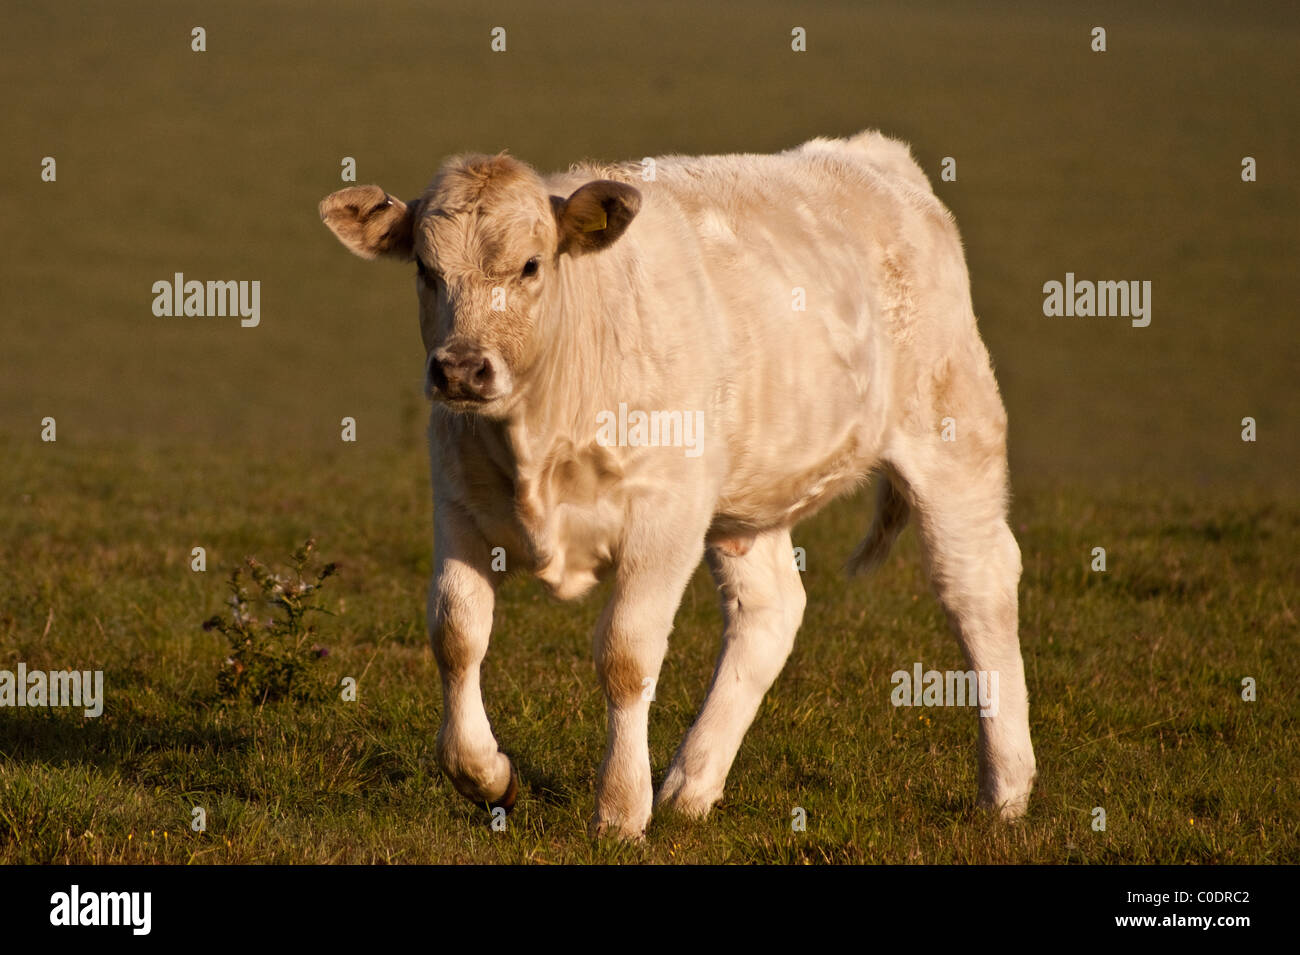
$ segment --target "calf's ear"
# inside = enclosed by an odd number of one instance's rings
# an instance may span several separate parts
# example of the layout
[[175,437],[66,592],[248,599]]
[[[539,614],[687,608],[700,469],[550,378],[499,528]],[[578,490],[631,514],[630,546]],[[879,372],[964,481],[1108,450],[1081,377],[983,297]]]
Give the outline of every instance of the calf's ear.
[[551,197],[559,234],[559,251],[575,254],[597,251],[608,247],[621,236],[641,208],[641,193],[630,185],[610,180],[595,180],[582,186],[566,199]]
[[413,234],[417,201],[409,205],[389,195],[376,184],[346,188],[333,193],[320,202],[319,211],[323,221],[345,247],[362,258],[373,259],[382,256],[410,260],[413,254]]

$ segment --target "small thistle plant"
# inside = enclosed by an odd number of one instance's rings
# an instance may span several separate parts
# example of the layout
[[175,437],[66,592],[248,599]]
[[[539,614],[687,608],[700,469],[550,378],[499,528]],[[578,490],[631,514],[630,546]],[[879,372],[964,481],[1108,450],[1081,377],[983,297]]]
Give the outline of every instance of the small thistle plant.
[[[327,649],[312,642],[317,630],[308,621],[309,614],[330,613],[317,603],[325,581],[335,573],[336,565],[331,562],[316,570],[312,559],[317,541],[310,539],[292,554],[289,573],[273,574],[254,558],[246,558],[246,567],[236,568],[230,576],[229,620],[218,614],[202,624],[205,631],[217,631],[225,636],[231,649],[216,677],[220,696],[227,701],[245,700],[260,704],[283,700],[306,701],[323,699],[328,691],[311,667],[328,653]],[[270,606],[273,616],[261,619],[254,608]],[[250,593],[249,577],[259,593]]]

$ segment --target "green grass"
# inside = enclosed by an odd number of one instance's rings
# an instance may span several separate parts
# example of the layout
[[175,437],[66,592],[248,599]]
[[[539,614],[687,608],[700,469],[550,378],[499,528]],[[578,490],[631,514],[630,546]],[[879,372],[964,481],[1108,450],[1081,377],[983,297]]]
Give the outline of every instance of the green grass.
[[[99,720],[62,710],[7,710],[0,721],[0,862],[753,861],[788,862],[1300,862],[1294,688],[1300,680],[1295,621],[1300,509],[1274,496],[1225,497],[1190,491],[1133,494],[1045,484],[1021,490],[1012,512],[1024,555],[1022,630],[1040,778],[1028,819],[1008,827],[975,811],[975,718],[969,710],[892,708],[889,675],[918,661],[940,669],[964,667],[922,576],[914,535],[905,533],[892,560],[872,579],[847,582],[838,571],[867,519],[868,498],[845,499],[801,528],[795,541],[807,549],[809,608],[793,657],[768,698],[736,762],[724,802],[704,823],[657,816],[644,847],[591,842],[585,833],[603,741],[603,707],[588,649],[600,598],[560,605],[527,578],[506,583],[483,682],[496,733],[523,773],[524,790],[503,834],[440,777],[432,753],[441,695],[424,633],[422,595],[429,571],[427,465],[415,441],[405,450],[367,453],[360,447],[247,466],[216,450],[1,446],[12,475],[11,531],[0,539],[0,566],[22,569],[0,583],[0,667],[104,669],[108,704]],[[360,701],[221,708],[214,683],[226,642],[200,625],[224,606],[226,571],[248,554],[279,561],[310,532],[342,570],[324,591],[336,616],[319,619],[323,679],[360,676]],[[711,585],[702,569],[686,592],[652,712],[651,753],[659,776],[707,689],[721,624]],[[189,548],[208,547],[208,572],[189,570]],[[1091,547],[1107,547],[1108,573],[1088,570]],[[190,832],[190,809],[206,807],[208,831]],[[790,831],[792,807],[808,810],[807,833]],[[1240,700],[1242,676],[1259,681],[1257,702]],[[1090,829],[1093,806],[1107,810],[1106,832]]]
[[[796,11],[787,3],[493,3],[490,11],[403,0],[359,9],[339,1],[10,5],[0,40],[6,149],[0,152],[0,289],[0,667],[104,669],[109,701],[100,720],[61,711],[0,710],[0,861],[1300,862],[1296,709],[1300,454],[1295,321],[1300,99],[1295,96],[1297,23],[1287,4],[1062,4],[831,2]],[[795,533],[808,552],[809,607],[797,648],[740,752],[724,803],[703,825],[657,817],[645,845],[594,844],[584,834],[605,733],[589,643],[601,599],[559,606],[524,578],[506,583],[485,676],[489,713],[526,786],[504,834],[452,792],[430,759],[441,698],[422,620],[432,537],[415,306],[408,272],[349,258],[317,220],[316,202],[338,187],[341,157],[356,157],[361,180],[414,196],[450,152],[506,149],[548,171],[585,157],[773,150],[874,126],[907,139],[962,227],[978,314],[1010,415],[1014,526],[1023,550],[1022,633],[1041,779],[1026,821],[1006,828],[975,812],[974,715],[891,708],[889,674],[914,662],[955,669],[962,659],[924,582],[911,532],[876,577],[848,583],[837,571],[868,521],[867,498],[841,501]],[[214,697],[225,642],[199,625],[223,606],[226,573],[248,555],[278,562],[311,534],[342,572],[326,589],[338,615],[322,620],[326,678],[361,677],[360,702],[222,709]],[[687,589],[653,711],[651,757],[660,775],[707,688],[721,622],[703,570]],[[1042,316],[1042,285],[1070,271],[1082,278],[1151,280],[1152,325]],[[194,278],[262,281],[262,323],[153,317],[151,284],[179,270]],[[488,31],[506,25],[510,52],[490,54]],[[808,53],[789,52],[791,26],[808,29]],[[357,418],[358,444],[338,441],[342,416]],[[208,53],[189,52],[192,26],[208,29]],[[1239,180],[1243,155],[1257,157],[1259,182]],[[208,573],[188,570],[194,545],[207,547]],[[1108,27],[1108,52],[1087,49],[1096,24]],[[208,832],[189,831],[192,806],[207,807]],[[941,157],[957,158],[958,181],[938,181]],[[42,156],[58,159],[58,182],[39,181]],[[1094,546],[1107,548],[1108,573],[1088,571]],[[58,443],[38,440],[44,416],[58,419]],[[1258,419],[1258,443],[1239,440],[1242,417]],[[1240,700],[1242,677],[1258,679],[1259,701]],[[792,807],[808,810],[808,832],[790,831]],[[1109,815],[1104,834],[1089,827],[1095,806]]]

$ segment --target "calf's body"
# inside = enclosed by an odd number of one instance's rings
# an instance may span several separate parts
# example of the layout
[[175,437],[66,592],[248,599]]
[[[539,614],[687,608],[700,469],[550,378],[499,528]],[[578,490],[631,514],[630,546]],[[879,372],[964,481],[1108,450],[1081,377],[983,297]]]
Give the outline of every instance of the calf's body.
[[[1006,522],[1006,419],[971,304],[965,263],[956,227],[904,146],[871,131],[848,140],[816,140],[782,154],[660,158],[648,165],[582,166],[544,179],[509,157],[456,157],[418,200],[405,205],[373,186],[342,190],[321,203],[324,220],[354,252],[416,260],[430,393],[435,553],[427,616],[445,694],[438,758],[459,792],[476,801],[509,806],[516,799],[516,776],[490,730],[479,684],[500,573],[492,569],[494,548],[503,548],[510,569],[527,568],[560,598],[576,597],[610,574],[613,589],[594,636],[595,665],[608,701],[608,741],[598,780],[593,831],[636,837],[644,831],[655,802],[701,816],[717,801],[744,734],[791,650],[805,605],[789,529],[831,499],[878,473],[877,514],[850,566],[863,571],[882,559],[910,515],[915,516],[930,576],[972,669],[999,672],[996,713],[979,718],[980,802],[1011,818],[1024,812],[1035,772],[1016,619],[1019,550]],[[650,704],[680,596],[703,555],[719,587],[724,615],[723,645],[709,694],[654,798],[646,734]]]

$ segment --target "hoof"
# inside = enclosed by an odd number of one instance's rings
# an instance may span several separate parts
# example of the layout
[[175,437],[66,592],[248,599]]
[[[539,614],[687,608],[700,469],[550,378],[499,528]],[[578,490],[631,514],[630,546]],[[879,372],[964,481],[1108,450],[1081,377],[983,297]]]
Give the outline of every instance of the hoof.
[[505,793],[498,799],[489,803],[489,809],[504,808],[508,814],[514,807],[518,794],[518,775],[512,763],[510,773],[510,779]]
[[608,822],[593,816],[588,825],[588,837],[595,840],[610,838],[629,843],[646,843],[645,825],[640,828],[626,828],[616,823]]
[[692,782],[681,769],[670,769],[656,796],[654,804],[657,811],[661,809],[678,813],[692,819],[703,819],[722,798],[722,788],[710,790]]

